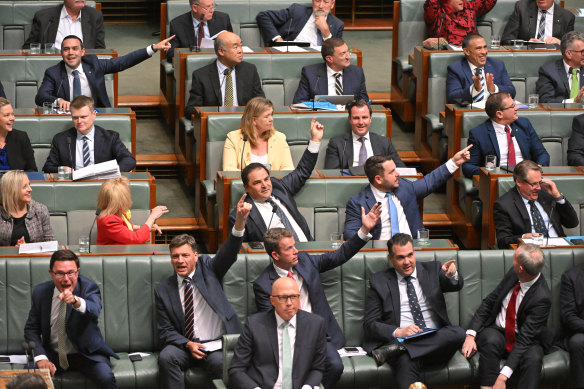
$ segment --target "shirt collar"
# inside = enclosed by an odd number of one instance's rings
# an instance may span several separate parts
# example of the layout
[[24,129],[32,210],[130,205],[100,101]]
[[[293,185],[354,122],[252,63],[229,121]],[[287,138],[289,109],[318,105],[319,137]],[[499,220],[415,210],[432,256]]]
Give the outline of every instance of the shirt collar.
[[[550,14],[553,15],[554,7],[554,3],[552,3],[552,5],[547,11],[546,9],[546,14]],[[538,14],[541,14],[542,12],[542,10],[538,8]]]
[[[278,276],[283,277],[287,277],[288,274],[288,270],[283,269],[273,264],[273,266]],[[293,273],[291,274],[295,274],[295,271],[292,267],[290,270]]]
[[520,285],[521,290],[525,293],[539,278],[541,274],[540,272],[534,279],[528,282],[521,282]]
[[[72,20],[71,16],[68,13],[65,6],[63,6],[61,10],[60,17],[60,19],[64,19],[67,18],[71,20]],[[80,21],[82,14],[82,10],[80,10],[80,12],[77,18],[74,22]]]
[[[280,317],[274,309],[274,313],[276,318],[278,328],[282,327],[280,326],[286,321]],[[296,328],[296,315],[294,315],[289,321],[290,327],[295,328]]]
[[494,130],[499,133],[505,133],[505,129],[506,125],[498,123],[493,120],[491,120]]
[[[397,276],[398,282],[403,282],[401,281],[405,279],[405,277],[398,272],[396,270],[396,274]],[[416,267],[410,276],[410,277],[414,279],[417,279],[417,269]]]
[[[352,137],[354,142],[355,141],[359,141],[359,140],[361,136],[357,135],[353,132],[351,130]],[[363,137],[367,139],[368,140],[370,140],[369,130]]]
[[327,78],[334,77],[335,72],[336,73],[341,73],[341,78],[343,74],[343,70],[337,72],[330,68],[331,67],[327,64],[326,66],[327,70]]
[[[193,15],[191,10],[191,17],[193,21],[193,23],[195,28],[199,28],[198,27],[201,22],[202,21],[197,20]],[[204,26],[206,22],[203,22],[203,24]]]
[[[177,274],[176,273],[177,278],[177,282],[179,287],[183,284],[184,278],[181,276]],[[188,277],[192,280],[196,271],[196,267],[195,269]]]
[[376,199],[380,199],[385,198],[386,194],[386,192],[380,190],[375,187],[371,184],[370,183],[370,187],[373,193],[376,198]]
[[[92,143],[94,140],[95,130],[94,132],[95,127],[93,126],[90,132],[86,135],[89,141],[90,140]],[[75,138],[79,140],[82,139],[84,135],[77,131],[77,138]]]
[[72,77],[72,73],[75,69],[76,70],[78,71],[80,75],[84,73],[82,65],[84,63],[80,62],[78,66],[78,67],[74,69],[69,67],[64,61],[63,61],[65,64],[65,70],[66,68],[67,75]]
[[[217,59],[217,61],[216,61],[219,74],[219,75],[223,75],[224,70],[229,68],[227,66],[223,64]],[[233,73],[234,67],[233,69],[232,67],[232,75]]]
[[[570,70],[571,66],[569,66],[563,59],[563,63],[565,71],[568,76],[568,78],[572,77],[572,73],[571,75]],[[580,72],[580,68],[575,68],[578,72],[578,73]]]

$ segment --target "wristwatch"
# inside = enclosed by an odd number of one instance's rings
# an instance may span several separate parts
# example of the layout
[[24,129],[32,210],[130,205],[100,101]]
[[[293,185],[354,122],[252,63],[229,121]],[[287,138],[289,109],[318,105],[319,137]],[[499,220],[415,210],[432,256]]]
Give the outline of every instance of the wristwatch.
[[557,202],[559,202],[565,199],[565,196],[561,193],[560,192],[560,196],[556,198],[553,199]]

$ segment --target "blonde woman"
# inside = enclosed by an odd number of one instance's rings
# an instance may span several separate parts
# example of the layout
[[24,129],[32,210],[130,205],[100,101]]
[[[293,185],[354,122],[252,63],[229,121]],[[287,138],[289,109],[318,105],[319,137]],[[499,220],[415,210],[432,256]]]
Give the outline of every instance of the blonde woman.
[[[241,121],[240,129],[228,133],[223,152],[223,171],[239,171],[252,162],[256,162],[270,165],[270,170],[294,170],[290,149],[286,141],[286,136],[282,133],[275,130],[273,126],[273,116],[274,108],[271,101],[262,97],[255,97],[249,101],[245,108]],[[244,143],[244,136],[248,139]]]
[[23,171],[10,171],[5,173],[0,182],[0,196],[1,200],[0,213],[1,218],[0,225],[0,246],[18,246],[24,243],[41,242],[54,240],[54,236],[50,223],[50,219],[48,209],[45,205],[32,200],[31,195],[32,191],[28,177]]
[[167,206],[158,206],[151,210],[150,214],[144,225],[141,226],[133,225],[130,220],[131,216],[130,210],[132,203],[129,181],[126,177],[119,177],[105,181],[100,188],[98,195],[98,207],[101,211],[98,216],[97,221],[97,244],[104,245],[142,244],[150,241],[150,231],[156,231],[160,234],[161,230],[155,223],[156,219],[168,212]]

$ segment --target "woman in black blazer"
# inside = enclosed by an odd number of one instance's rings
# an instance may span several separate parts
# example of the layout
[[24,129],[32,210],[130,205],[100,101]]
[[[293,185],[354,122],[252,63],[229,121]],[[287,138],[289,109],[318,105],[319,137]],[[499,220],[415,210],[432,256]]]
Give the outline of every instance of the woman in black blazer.
[[27,133],[19,130],[13,129],[13,125],[15,118],[12,106],[8,100],[0,97],[0,170],[14,170],[37,171],[33,150]]

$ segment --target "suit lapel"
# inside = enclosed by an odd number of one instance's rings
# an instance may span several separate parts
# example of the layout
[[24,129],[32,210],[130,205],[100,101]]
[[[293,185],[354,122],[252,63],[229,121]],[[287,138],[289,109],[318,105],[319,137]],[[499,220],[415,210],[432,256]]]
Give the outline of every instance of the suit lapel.
[[561,59],[556,62],[556,63],[559,79],[562,80],[565,92],[565,95],[569,97],[570,93],[570,89],[567,76],[566,71],[564,67],[563,60]]
[[268,341],[271,347],[273,354],[274,359],[276,362],[276,364],[279,368],[279,349],[278,344],[277,323],[275,313],[271,312],[273,313],[268,315],[268,321],[267,325],[266,332],[268,336]]
[[317,86],[315,88],[315,94],[318,95],[328,95],[328,78],[326,64],[321,64],[321,65],[317,74],[318,82]]
[[511,189],[515,206],[522,218],[524,223],[524,225],[528,226],[530,231],[531,231],[531,221],[528,212],[529,212],[523,201],[523,199],[519,193],[516,187],[515,187]]
[[192,45],[196,45],[197,41],[195,33],[195,29],[193,21],[192,13],[193,12],[189,11],[189,18],[187,19],[187,23],[184,24],[184,29],[188,38],[188,42],[192,42],[192,44],[190,43],[188,44]]
[[[351,167],[353,162],[353,148],[352,133],[351,133],[344,135],[345,148],[344,152],[343,159],[346,163],[346,167],[347,168]],[[373,147],[373,141],[372,143],[371,141],[372,145]],[[377,155],[375,152],[373,153]],[[345,167],[341,167],[341,168],[345,168]]]
[[390,269],[388,272],[388,288],[394,312],[396,312],[394,316],[398,326],[400,321],[401,314],[400,303],[401,305],[398,281],[395,269]]
[[47,335],[46,337],[47,341],[43,343],[49,344],[48,338],[49,339],[51,331],[50,321],[51,317],[52,301],[53,293],[55,287],[53,282],[47,283],[47,288],[46,292],[41,295],[41,299],[40,303],[41,307],[41,321],[43,329],[42,328],[43,339]]
[[[525,159],[531,159],[529,147],[529,142],[527,138],[526,139],[527,134],[525,134],[521,127],[519,127],[515,122],[510,125],[511,129],[515,129],[515,137],[521,151],[524,160]],[[533,156],[534,158],[535,160],[535,156]]]
[[466,80],[466,84],[465,88],[473,84],[472,75],[472,73],[470,69],[470,65],[468,61],[464,58],[461,61],[462,65],[461,67],[465,78]]
[[527,305],[528,305],[530,300],[537,291],[539,288],[540,283],[542,279],[542,275],[540,273],[540,278],[531,286],[525,294],[521,301],[521,302],[517,310],[516,318],[519,319],[522,315],[523,311]]
[[243,99],[242,95],[245,87],[244,84],[245,79],[241,73],[240,76],[237,76],[237,72],[240,65],[236,65],[234,69],[236,73],[236,84],[237,94],[238,104],[240,104],[240,106]]
[[217,100],[219,106],[221,106],[223,102],[222,100],[221,89],[221,85],[219,81],[219,75],[217,67],[217,61],[216,61],[212,63],[215,66],[210,66],[209,68],[209,72],[208,77],[209,75],[212,86],[213,91]]
[[[45,36],[41,36],[42,42],[40,43],[53,43],[55,42],[59,24],[60,22],[60,16],[63,6],[56,6],[54,9],[54,13],[51,15],[52,21],[47,31]],[[82,31],[83,33],[83,26]]]
[[256,229],[260,231],[266,231],[267,227],[258,209],[253,201],[249,195],[247,195],[245,201],[251,204],[252,206],[248,219],[248,221],[250,221],[256,225]]
[[528,29],[529,37],[531,38],[535,37],[535,34],[538,22],[538,15],[537,6],[535,2],[532,2],[532,3],[529,8],[529,14]]
[[[69,81],[66,69],[65,61],[61,61],[61,67],[60,71],[61,79],[61,88],[67,101],[71,101],[70,88]],[[59,94],[59,90],[57,90],[57,98]]]
[[[69,136],[71,136],[71,145],[67,147],[71,147],[70,151],[70,155],[72,159],[71,161],[71,165],[74,170],[76,167],[76,158],[77,148],[76,144],[77,140],[77,129],[73,128],[69,130]],[[94,149],[94,154],[95,152],[95,147]]]
[[170,304],[173,312],[179,325],[179,331],[182,335],[184,333],[185,317],[180,298],[178,287],[177,278],[176,274],[168,279],[170,292],[168,297],[170,300]]
[[104,143],[103,134],[98,127],[94,125],[94,162],[95,164],[103,162],[108,159],[104,156],[109,153],[106,152]]
[[203,267],[200,262],[197,267],[194,275],[193,280],[198,290],[207,303],[215,310],[211,303],[212,297],[214,296],[209,295],[204,278],[203,273]]
[[[487,123],[487,134],[496,153],[497,157],[497,161],[500,165],[501,156],[500,155],[500,151],[496,135],[495,130],[491,121],[492,120],[488,120]],[[483,162],[482,160],[481,163]]]
[[94,73],[93,69],[89,64],[85,63],[82,58],[82,64],[83,70],[87,78],[88,84],[95,101],[95,107],[99,107],[103,106],[103,103],[97,98],[98,94],[96,88],[94,87],[97,83],[96,82]]

